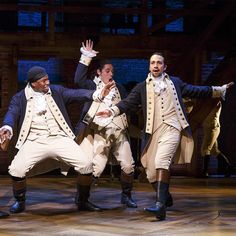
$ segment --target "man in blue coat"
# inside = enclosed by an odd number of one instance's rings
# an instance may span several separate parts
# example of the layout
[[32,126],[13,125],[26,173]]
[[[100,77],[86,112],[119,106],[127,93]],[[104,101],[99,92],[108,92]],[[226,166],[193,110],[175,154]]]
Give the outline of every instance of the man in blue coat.
[[[192,144],[191,139],[191,131],[188,123],[185,109],[182,98],[184,97],[197,98],[202,98],[219,97],[224,95],[227,87],[231,86],[233,83],[221,87],[199,86],[194,86],[186,83],[176,77],[172,77],[165,73],[166,65],[163,56],[159,53],[154,53],[150,58],[149,69],[149,73],[146,80],[138,84],[131,92],[128,97],[109,109],[97,113],[97,115],[103,117],[116,116],[122,113],[138,109],[141,104],[143,112],[144,120],[143,150],[141,160],[146,171],[147,177],[149,181],[156,191],[156,204],[152,207],[147,208],[144,210],[155,213],[158,220],[164,220],[166,217],[166,210],[167,204],[170,198],[169,189],[169,183],[170,175],[169,168],[171,164],[179,146],[181,139],[185,138],[185,149],[188,149],[188,144]],[[180,159],[177,163],[189,163],[191,160],[191,150],[184,160]]]
[[32,173],[41,173],[46,170],[34,170],[37,166],[43,162],[52,160],[51,167],[45,168],[48,170],[59,167],[56,163],[60,162],[60,166],[66,165],[71,166],[78,172],[77,187],[81,197],[78,206],[78,210],[101,210],[89,201],[88,202],[90,186],[92,181],[92,164],[78,144],[74,140],[75,136],[72,127],[66,108],[66,106],[72,102],[83,102],[91,100],[101,100],[107,95],[112,87],[112,83],[108,84],[103,90],[98,91],[78,89],[69,89],[59,85],[51,85],[47,73],[43,67],[35,66],[28,71],[28,82],[25,88],[13,96],[6,114],[3,121],[3,125],[0,130],[0,140],[2,144],[13,137],[13,129],[17,124],[18,132],[18,139],[15,147],[19,150],[18,151],[9,167],[9,174],[11,175],[13,183],[13,193],[16,201],[10,208],[10,213],[18,213],[24,211],[25,207],[26,181],[26,177]]
[[[134,176],[134,161],[131,150],[129,140],[127,119],[125,114],[121,114],[112,120],[99,119],[96,115],[97,111],[102,110],[118,103],[119,101],[127,96],[126,91],[122,85],[117,84],[102,101],[94,101],[85,103],[83,110],[81,114],[81,118],[76,128],[76,131],[81,140],[81,148],[85,150],[89,153],[93,164],[93,176],[96,178],[100,177],[108,162],[113,158],[115,158],[116,162],[120,165],[121,169],[120,181],[122,190],[121,197],[121,203],[131,208],[136,208],[137,204],[132,197],[133,182]],[[93,42],[88,39],[81,49],[82,53],[79,65],[78,64],[75,76],[75,82],[80,88],[101,90],[109,81],[113,81],[113,77],[114,71],[112,63],[108,60],[101,60],[96,70],[96,76],[94,76],[93,80],[88,79],[88,66],[93,56],[96,56],[97,52],[93,50]]]

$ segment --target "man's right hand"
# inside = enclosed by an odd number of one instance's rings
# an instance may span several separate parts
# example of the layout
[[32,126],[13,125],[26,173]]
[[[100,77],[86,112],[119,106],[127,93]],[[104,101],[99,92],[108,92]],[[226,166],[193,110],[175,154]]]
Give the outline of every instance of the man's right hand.
[[84,44],[84,42],[82,42],[82,46],[80,50],[82,54],[86,56],[91,58],[96,56],[99,52],[94,50],[93,49],[93,41],[89,39],[90,40],[86,40]]
[[0,131],[0,146],[3,151],[7,151],[10,141],[11,137],[11,133],[8,129],[4,128],[1,128]]
[[0,143],[3,143],[5,140],[9,140],[11,138],[11,134],[9,130],[5,128],[1,128],[0,131]]
[[103,100],[116,85],[114,80],[110,81],[112,82],[107,83],[104,87],[101,92],[101,96]]

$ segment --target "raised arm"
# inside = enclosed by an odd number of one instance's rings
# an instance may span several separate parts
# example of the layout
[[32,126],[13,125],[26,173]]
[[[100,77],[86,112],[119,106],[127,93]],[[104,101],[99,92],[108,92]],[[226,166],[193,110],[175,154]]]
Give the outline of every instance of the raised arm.
[[82,46],[80,50],[82,54],[81,55],[80,60],[77,67],[75,74],[74,81],[76,85],[80,88],[91,89],[95,89],[96,87],[95,83],[91,80],[88,80],[88,67],[93,57],[94,57],[97,55],[98,51],[93,50],[93,41],[89,40],[86,40],[86,43],[82,42]]

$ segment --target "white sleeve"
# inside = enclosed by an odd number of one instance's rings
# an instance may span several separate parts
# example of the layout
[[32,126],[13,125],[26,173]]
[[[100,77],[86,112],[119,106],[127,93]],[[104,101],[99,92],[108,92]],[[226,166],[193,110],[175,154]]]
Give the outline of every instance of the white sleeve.
[[114,117],[119,115],[120,113],[120,111],[118,107],[117,106],[113,106],[108,109],[112,112],[112,116],[114,116]]
[[80,61],[79,62],[87,66],[89,65],[92,59],[92,58],[96,56],[96,52],[94,50],[90,51],[86,50],[85,48],[81,47],[80,50],[82,54],[80,58]]
[[225,99],[225,97],[227,89],[227,85],[226,84],[222,86],[212,86],[213,94],[212,92],[212,96],[213,98],[217,98],[221,97],[224,101]]

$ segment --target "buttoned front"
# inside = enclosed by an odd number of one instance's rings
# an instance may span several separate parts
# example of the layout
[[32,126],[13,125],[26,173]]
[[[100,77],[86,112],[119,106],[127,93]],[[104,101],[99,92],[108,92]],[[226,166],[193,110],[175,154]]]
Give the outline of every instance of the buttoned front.
[[163,122],[167,124],[171,125],[179,130],[183,129],[189,126],[179,101],[176,90],[174,84],[170,80],[168,76],[166,75],[163,83],[167,84],[166,88],[161,92],[155,94],[153,79],[149,75],[146,81],[147,97],[147,110],[146,129],[146,133],[152,134],[153,130],[153,126],[154,116],[156,121],[156,125],[155,129],[157,129],[159,125]]
[[[38,163],[45,160],[47,161],[40,166],[40,169],[34,170],[34,174],[43,173],[56,168],[60,168],[66,166],[68,171],[68,164],[76,168],[74,169],[83,174],[88,174],[92,172],[92,162],[88,159],[86,154],[76,143],[73,139],[75,137],[71,128],[72,127],[66,109],[66,105],[75,102],[88,101],[92,100],[94,91],[74,89],[69,89],[59,85],[51,85],[47,94],[41,94],[39,100],[37,101],[37,94],[32,93],[30,85],[28,84],[25,89],[20,91],[12,98],[7,112],[3,120],[3,124],[12,127],[13,131],[16,124],[19,129],[19,134],[16,146],[19,150],[13,160],[9,168],[9,173],[13,176],[22,178]],[[48,166],[47,158],[55,158],[57,163],[53,162],[53,165]],[[49,98],[44,100],[44,96]],[[43,167],[43,172],[41,172],[41,167]],[[45,104],[41,103],[45,100]]]
[[149,76],[146,80],[146,86],[147,92],[146,90],[147,96],[147,106],[146,104],[147,112],[146,129],[146,133],[147,133],[151,134],[152,132],[153,127],[154,111],[154,91],[153,86],[154,88],[153,81]]
[[[171,96],[171,100],[175,110],[175,114],[177,115],[179,123],[180,123],[182,129],[184,129],[189,126],[187,119],[182,108],[180,104],[179,97],[178,97],[176,89],[173,83],[173,81],[172,83],[168,77],[167,76],[166,81],[168,86],[168,90]],[[177,128],[179,127],[175,126],[173,126]],[[182,102],[182,99],[181,100]]]
[[[34,112],[35,101],[31,96],[29,99],[29,87],[26,87],[25,90],[26,97],[28,98],[27,102],[25,119],[23,121],[16,145],[17,150],[18,149],[22,146],[26,139],[28,135],[30,135],[30,139],[35,139],[32,137],[34,137],[33,133],[30,134],[30,128],[32,128],[32,124],[33,114],[36,115]],[[45,96],[48,107],[54,116],[54,119],[51,114],[50,116],[49,114],[43,116],[47,119],[47,121],[55,122],[54,125],[54,129],[57,124],[57,121],[61,128],[65,133],[69,137],[73,139],[74,139],[75,136],[65,120],[63,116],[60,111],[60,110],[51,96],[51,94],[50,94],[45,95]],[[33,126],[38,132],[40,129]],[[41,129],[41,132],[46,131],[45,127],[44,129]],[[50,134],[49,130],[47,130],[48,134]],[[44,126],[47,123],[43,122]],[[39,123],[41,122],[37,122],[37,126]],[[59,126],[58,129],[60,130]]]
[[[166,74],[167,89],[171,99],[174,108],[175,120],[177,119],[180,125],[182,131],[181,146],[183,146],[185,150],[189,150],[187,158],[176,158],[182,163],[190,163],[193,144],[191,137],[191,131],[187,121],[186,114],[183,102],[181,97],[192,97],[200,98],[202,97],[207,98],[212,96],[212,87],[208,86],[194,86],[186,83],[176,77],[170,77]],[[145,132],[143,136],[142,149],[143,154],[149,146],[152,137],[153,129],[153,121],[158,118],[154,115],[155,107],[154,109],[155,100],[153,80],[149,74],[147,79],[136,86],[131,92],[128,97],[120,102],[116,106],[116,110],[120,110],[120,113],[127,112],[131,110],[134,111],[139,109],[141,104],[144,118],[144,128]],[[166,103],[165,98],[160,95],[159,99],[160,103],[156,110],[159,112],[160,118],[162,122],[170,123],[174,127],[176,127],[173,122],[167,122],[167,118],[164,111],[167,104]],[[186,142],[182,142],[182,140],[187,140]],[[189,149],[187,145],[191,146]],[[159,111],[163,111],[162,113]]]
[[63,131],[67,134],[67,136],[73,139],[75,138],[75,136],[72,131],[71,129],[65,120],[60,110],[57,105],[53,99],[50,95],[46,95],[46,99],[48,106],[54,117],[56,121],[60,126]]
[[18,138],[16,145],[17,150],[18,149],[22,146],[28,135],[30,129],[32,118],[33,112],[32,114],[31,110],[34,105],[34,103],[33,99],[29,99],[27,103],[25,115],[25,119],[23,121]]
[[[107,109],[111,106],[117,104],[121,99],[121,97],[119,91],[117,87],[116,87],[114,88],[113,88],[109,95],[104,98],[104,101],[98,102],[94,101],[91,105],[88,111],[85,115],[83,119],[83,123],[89,124],[94,121],[98,126],[99,124],[102,128],[103,126],[103,118],[100,123],[100,118],[95,116],[97,112]],[[110,123],[105,126],[110,127],[116,127],[123,130],[127,128],[128,126],[127,119],[125,114],[121,114],[113,119]],[[94,78],[94,82],[96,85],[96,90],[100,90],[104,88],[104,84],[99,77]]]
[[[128,125],[126,115],[122,114],[112,119],[106,119],[94,116],[97,112],[111,107],[121,101],[126,95],[124,88],[120,85],[116,83],[116,87],[112,89],[108,95],[100,102],[96,102],[85,104],[81,117],[83,118],[82,122],[80,121],[77,126],[77,131],[80,137],[81,142],[80,145],[86,152],[90,154],[90,157],[93,161],[93,175],[99,178],[111,156],[115,157],[116,161],[120,164],[122,171],[127,174],[130,174],[134,172],[134,163],[126,129]],[[87,79],[87,67],[79,63],[77,67],[75,78],[75,82],[79,87],[100,90],[104,87],[104,84],[100,77],[96,77],[92,80]],[[86,123],[86,128],[82,127]],[[81,131],[85,130],[84,133]]]

